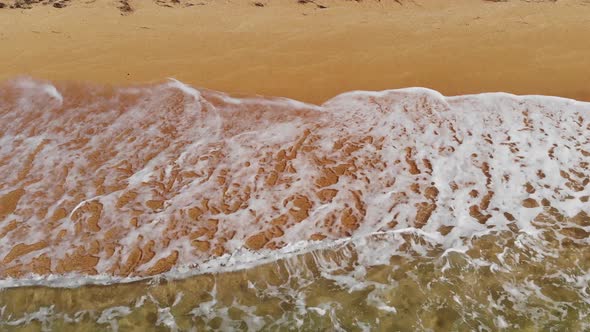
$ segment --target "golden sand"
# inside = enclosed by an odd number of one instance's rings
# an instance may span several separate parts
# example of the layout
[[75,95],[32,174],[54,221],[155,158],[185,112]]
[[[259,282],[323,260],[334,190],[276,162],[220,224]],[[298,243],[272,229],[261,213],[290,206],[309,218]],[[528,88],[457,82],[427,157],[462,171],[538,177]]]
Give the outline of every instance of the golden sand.
[[173,77],[193,85],[235,93],[285,96],[318,104],[341,92],[359,89],[374,90],[414,86],[430,87],[448,95],[496,91],[504,91],[519,94],[545,94],[590,100],[590,42],[590,5],[582,0],[529,2],[512,0],[505,2],[470,0],[357,1],[323,0],[302,4],[295,0],[262,0],[256,5],[251,1],[115,1],[98,0],[65,2],[66,8],[38,5],[30,9],[0,9],[0,80],[23,74],[54,80],[79,80],[113,84],[160,81],[167,77]]

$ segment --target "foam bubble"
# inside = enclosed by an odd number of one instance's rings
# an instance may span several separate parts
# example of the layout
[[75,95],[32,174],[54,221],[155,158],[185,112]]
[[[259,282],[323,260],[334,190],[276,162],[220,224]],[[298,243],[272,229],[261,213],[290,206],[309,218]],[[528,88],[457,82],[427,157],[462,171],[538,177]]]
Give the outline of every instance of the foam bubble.
[[[235,98],[216,92],[196,89],[175,80],[160,85],[99,91],[92,87],[55,86],[24,79],[7,88],[1,103],[0,173],[7,174],[0,185],[1,211],[0,273],[3,285],[42,283],[53,284],[60,277],[77,285],[84,282],[131,281],[169,271],[210,271],[227,266],[246,266],[253,262],[268,262],[316,245],[338,245],[340,240],[360,241],[376,234],[404,234],[429,240],[449,254],[469,251],[472,239],[503,231],[519,232],[540,239],[550,230],[558,240],[587,244],[587,213],[584,202],[588,200],[589,104],[561,98],[537,96],[517,96],[501,93],[446,97],[433,90],[418,88],[372,92],[356,91],[342,94],[318,106],[277,98]],[[372,254],[366,261],[385,262],[389,257]],[[542,221],[550,217],[562,221],[548,226]],[[375,253],[384,250],[371,241]],[[552,255],[540,248],[539,255]],[[60,102],[49,105],[46,98]],[[415,248],[423,255],[427,249]]]

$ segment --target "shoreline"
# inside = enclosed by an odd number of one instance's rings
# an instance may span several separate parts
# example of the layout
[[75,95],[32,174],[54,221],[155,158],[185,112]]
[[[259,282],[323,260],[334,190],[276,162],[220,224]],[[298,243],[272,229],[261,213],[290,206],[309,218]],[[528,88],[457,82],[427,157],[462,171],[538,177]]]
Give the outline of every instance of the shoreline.
[[590,217],[585,208],[590,200],[590,49],[590,1],[579,0],[0,0],[0,175],[0,321],[0,330],[273,330],[468,329],[585,330],[590,324],[590,299],[586,286],[590,264]]
[[[480,156],[464,149],[505,150],[508,143],[512,154],[532,150],[531,140],[547,146],[547,141],[530,135],[521,137],[510,122],[522,123],[527,129],[552,132],[550,128],[531,125],[531,121],[544,121],[550,126],[582,130],[588,103],[546,96],[519,97],[507,94],[485,94],[450,98],[432,90],[417,88],[371,92],[353,92],[335,97],[318,107],[285,99],[235,98],[213,91],[198,91],[180,82],[116,91],[70,86],[52,86],[44,82],[25,82],[0,90],[4,117],[5,155],[1,170],[12,170],[1,188],[0,209],[3,264],[0,275],[20,277],[32,272],[43,275],[76,272],[88,275],[139,276],[157,275],[173,268],[231,254],[242,248],[276,250],[302,240],[334,240],[388,230],[420,229],[446,237],[457,226],[432,213],[446,213],[442,201],[458,199],[470,211],[457,211],[456,218],[466,217],[474,224],[464,229],[459,227],[445,243],[471,232],[489,231],[489,226],[476,230],[495,214],[494,226],[513,221],[518,211],[539,206],[538,198],[522,200],[524,205],[502,207],[508,215],[489,205],[492,196],[506,197],[500,192],[483,195],[481,205],[473,205],[482,189],[477,183],[502,170],[512,156],[489,152],[492,162],[472,163],[474,181],[458,181],[474,188],[469,195],[453,194],[458,189],[448,160],[462,160],[462,155]],[[373,191],[388,193],[402,192],[392,200],[390,210],[372,195]],[[501,128],[482,126],[479,135],[474,123],[487,124],[494,119]],[[441,152],[435,141],[458,146]],[[474,213],[471,206],[490,208],[490,214]],[[431,182],[428,176],[448,178],[449,184]],[[431,131],[408,130],[404,125],[414,128],[414,120],[419,128],[442,128]],[[556,201],[542,200],[544,206],[562,206],[558,197]],[[583,145],[571,152],[585,157],[588,153]],[[568,188],[577,190],[583,185],[571,179]],[[404,178],[417,185],[390,179],[391,174]],[[513,204],[529,195],[515,193]],[[556,146],[548,150],[547,158],[554,159]],[[496,143],[485,132],[499,133]],[[529,112],[543,111],[541,117],[529,116]],[[19,104],[25,95],[32,104]],[[371,190],[364,192],[364,183],[372,184]],[[372,218],[388,213],[393,218]],[[56,190],[39,190],[50,184]],[[403,145],[414,140],[417,147]],[[374,150],[381,151],[373,162]],[[448,196],[438,201],[439,192]],[[522,167],[541,169],[525,163]]]
[[76,81],[120,86],[159,82],[166,77],[174,77],[190,85],[241,95],[279,96],[319,104],[340,93],[355,90],[380,90],[416,86],[428,87],[448,96],[500,91],[521,95],[549,95],[590,101],[590,75],[586,75],[590,48],[584,37],[590,34],[590,7],[579,1],[545,3],[466,1],[458,0],[442,3],[430,0],[400,5],[394,1],[356,3],[332,0],[323,2],[324,10],[306,3],[267,1],[262,8],[249,3],[205,2],[201,5],[168,8],[152,3],[136,3],[132,13],[124,15],[109,1],[98,0],[90,4],[74,2],[60,9],[44,5],[25,10],[0,9],[0,42],[5,46],[0,55],[0,81],[23,75],[59,82]]

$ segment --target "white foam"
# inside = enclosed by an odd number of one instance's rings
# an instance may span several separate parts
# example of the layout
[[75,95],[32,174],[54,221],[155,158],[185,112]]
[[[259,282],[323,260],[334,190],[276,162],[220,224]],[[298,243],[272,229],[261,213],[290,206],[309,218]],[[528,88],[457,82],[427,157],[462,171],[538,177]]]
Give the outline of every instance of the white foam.
[[105,309],[101,314],[97,320],[97,323],[102,324],[109,324],[113,331],[119,331],[117,320],[118,318],[126,316],[131,313],[131,308],[124,306],[116,306],[118,307],[113,307]]
[[[2,228],[13,220],[27,224],[29,240],[51,238],[52,245],[14,260],[14,264],[25,263],[44,253],[59,260],[74,252],[74,245],[89,246],[76,233],[76,217],[80,224],[88,219],[83,207],[95,201],[102,205],[101,228],[95,237],[100,240],[107,230],[122,227],[114,255],[100,251],[95,276],[75,274],[40,276],[0,280],[0,287],[39,285],[74,287],[87,283],[131,282],[142,278],[114,277],[107,272],[119,260],[124,261],[134,249],[155,241],[154,258],[136,270],[145,272],[158,260],[178,251],[177,266],[164,277],[177,278],[196,274],[241,269],[327,247],[355,243],[374,247],[375,255],[360,256],[370,264],[384,263],[389,256],[378,256],[380,243],[365,240],[379,234],[414,234],[443,247],[446,253],[467,251],[471,238],[509,229],[512,223],[503,213],[510,212],[520,232],[533,236],[542,232],[531,222],[545,209],[523,207],[523,200],[534,199],[539,206],[544,199],[562,215],[570,218],[587,209],[580,200],[590,192],[585,185],[579,190],[560,171],[581,183],[576,174],[589,175],[583,164],[590,147],[587,137],[590,123],[590,104],[556,97],[521,96],[499,93],[446,97],[430,89],[413,88],[375,92],[357,91],[341,94],[319,106],[278,98],[236,98],[217,93],[201,91],[173,79],[159,86],[121,90],[106,100],[59,111],[68,101],[68,94],[51,85],[29,81],[18,82],[18,102],[8,105],[0,120],[15,124],[1,128],[0,157],[12,156],[0,169],[7,176],[0,188],[0,196],[24,185],[19,179],[25,160],[43,143],[27,174],[43,175],[29,184],[15,211],[0,222]],[[250,191],[239,209],[227,214],[209,212],[203,220],[218,219],[215,238],[199,237],[223,246],[228,253],[216,259],[193,248],[187,234],[164,242],[165,232],[188,229],[188,233],[198,230],[199,224],[186,221],[186,209],[200,205],[205,198],[216,204],[222,199],[231,203],[246,194],[244,187]],[[269,229],[272,218],[299,210],[291,197],[306,196],[311,206],[307,218],[290,223],[274,241],[287,243],[282,249],[251,252],[243,248],[249,236]],[[323,189],[338,190],[330,202],[320,201],[316,184],[327,166],[315,162],[319,157],[335,161],[334,166],[347,162],[356,168]],[[295,172],[284,172],[280,181],[270,189],[265,182],[278,150],[288,151],[308,132],[307,146],[288,162]],[[47,220],[63,204],[70,204],[68,215],[51,234],[44,233]],[[14,244],[25,240],[13,231],[0,244],[0,257],[5,257]],[[350,208],[358,219],[358,228],[347,229],[341,222],[342,211]],[[34,112],[48,97],[59,102],[46,106],[41,117],[30,119],[16,109]],[[416,217],[422,204],[437,204],[423,225],[416,225]],[[120,196],[131,191],[137,195],[125,208],[116,207]],[[333,147],[338,139],[359,146],[350,153]],[[155,198],[164,200],[162,207],[151,211],[144,203]],[[101,177],[105,187],[125,188],[101,193],[93,182]],[[45,217],[29,212],[44,204],[49,212]],[[217,179],[225,174],[225,181],[239,186],[223,189]],[[316,232],[328,237],[320,242],[307,241]],[[103,154],[107,156],[97,168],[90,159]],[[474,205],[487,220],[480,222],[473,215]],[[436,198],[426,198],[426,188],[436,188]],[[67,231],[66,241],[56,241],[59,230]],[[75,137],[89,140],[81,147],[75,147]],[[221,235],[236,233],[225,243],[218,242]],[[128,224],[140,211],[137,229]],[[136,99],[119,109],[131,92]],[[333,216],[336,221],[333,227],[324,222]],[[527,192],[526,183],[534,185],[535,192]],[[454,227],[444,236],[440,227]],[[58,183],[63,186],[63,194],[53,187]],[[488,203],[481,201],[488,193],[492,194]],[[179,172],[191,172],[190,176],[178,177]],[[363,208],[356,207],[355,199],[362,201]],[[410,169],[409,162],[414,162],[417,172]],[[186,222],[173,224],[171,217]],[[427,249],[415,248],[424,255]]]

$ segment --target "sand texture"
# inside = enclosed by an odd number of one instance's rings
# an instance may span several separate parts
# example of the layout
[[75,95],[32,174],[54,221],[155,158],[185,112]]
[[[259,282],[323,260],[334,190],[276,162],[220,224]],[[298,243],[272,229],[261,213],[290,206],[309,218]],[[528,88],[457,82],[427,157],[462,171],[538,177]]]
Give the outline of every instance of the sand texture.
[[[235,93],[283,96],[319,104],[339,93],[358,89],[377,90],[414,86],[430,87],[447,95],[497,91],[525,94],[555,95],[590,100],[590,42],[590,4],[583,0],[537,1],[432,0],[366,1],[325,0],[310,2],[268,0],[252,1],[104,1],[4,1],[5,7],[0,9],[0,80],[26,74],[38,78],[120,84],[160,81],[167,77],[174,77],[191,85]],[[15,3],[22,8],[10,9]]]

